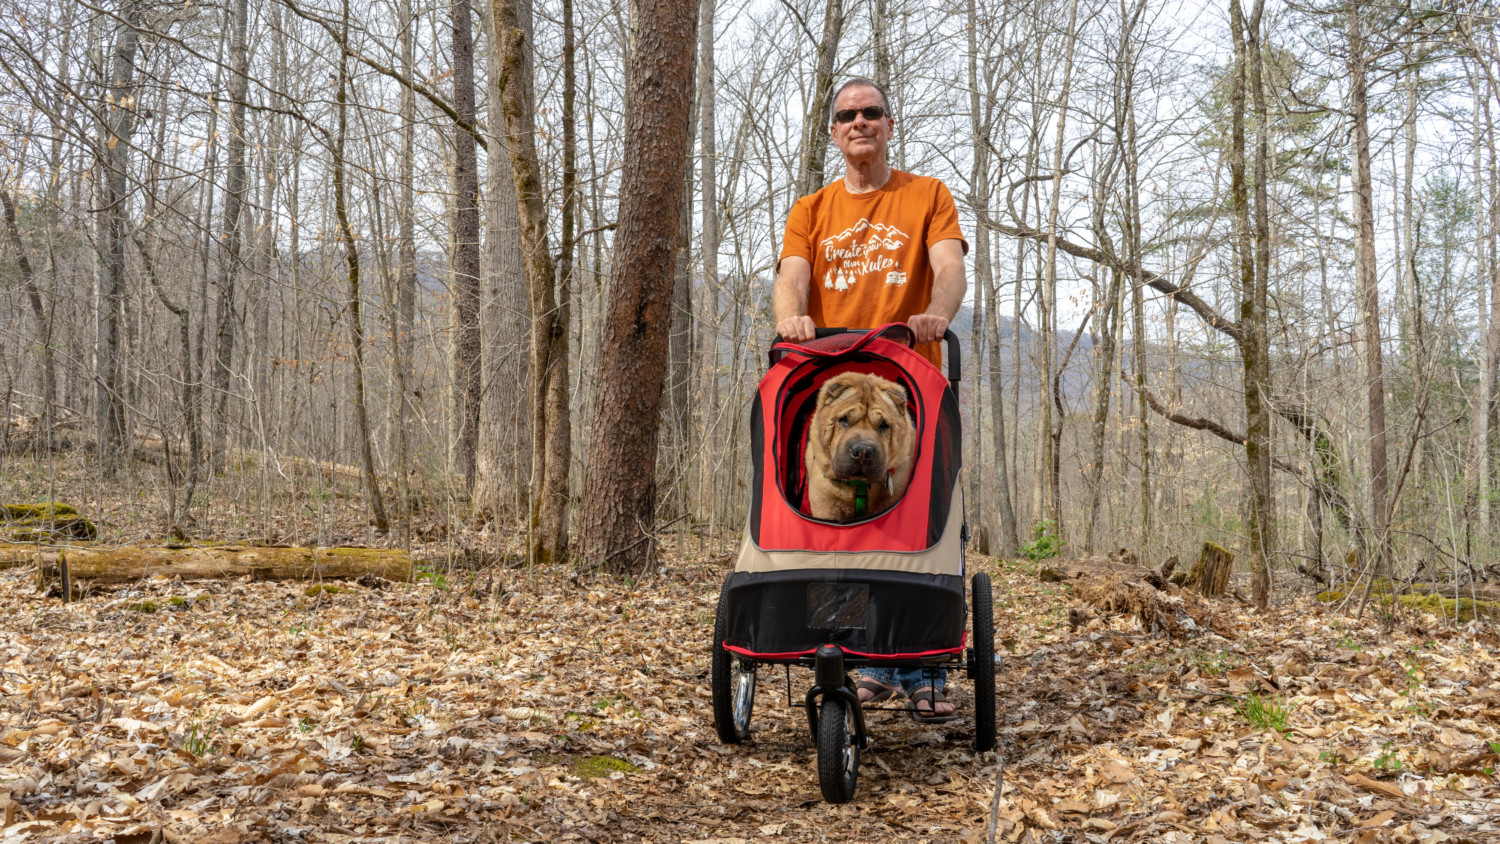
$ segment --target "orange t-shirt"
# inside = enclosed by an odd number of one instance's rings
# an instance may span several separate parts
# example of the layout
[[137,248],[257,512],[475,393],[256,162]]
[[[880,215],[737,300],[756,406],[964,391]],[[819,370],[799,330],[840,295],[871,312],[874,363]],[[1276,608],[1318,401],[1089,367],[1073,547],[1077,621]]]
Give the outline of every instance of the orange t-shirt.
[[[820,327],[873,328],[925,312],[931,302],[934,277],[927,248],[942,240],[959,239],[967,253],[952,195],[941,180],[893,170],[887,183],[878,190],[862,194],[849,194],[841,179],[796,202],[789,213],[780,257],[800,256],[813,266],[806,314]],[[921,344],[918,349],[937,365],[940,361],[939,344]]]

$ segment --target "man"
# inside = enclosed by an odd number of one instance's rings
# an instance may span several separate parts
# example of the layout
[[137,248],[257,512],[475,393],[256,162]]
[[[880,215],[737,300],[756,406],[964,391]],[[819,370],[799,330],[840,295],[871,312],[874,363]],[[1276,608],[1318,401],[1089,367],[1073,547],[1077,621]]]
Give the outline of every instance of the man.
[[[857,77],[844,83],[835,94],[830,125],[831,137],[845,158],[845,177],[796,202],[789,214],[772,299],[777,332],[785,341],[804,342],[814,338],[816,327],[872,328],[891,322],[904,322],[913,330],[920,352],[939,365],[941,341],[966,292],[964,257],[967,250],[951,194],[941,181],[890,169],[886,149],[896,127],[885,91],[872,80]],[[954,719],[954,707],[943,698],[944,671],[931,683],[920,669],[864,669],[857,691],[862,702],[880,702],[904,690],[918,719],[939,722]]]

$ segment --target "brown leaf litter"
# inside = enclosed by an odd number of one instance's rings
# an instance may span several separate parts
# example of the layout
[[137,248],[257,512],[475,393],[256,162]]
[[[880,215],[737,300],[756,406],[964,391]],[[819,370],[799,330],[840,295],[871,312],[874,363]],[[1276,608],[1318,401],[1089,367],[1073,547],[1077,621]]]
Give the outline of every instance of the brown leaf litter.
[[[341,584],[341,592],[244,580],[149,581],[66,605],[33,595],[28,569],[0,572],[0,840],[149,842],[338,841],[983,841],[988,833],[996,757],[973,753],[970,722],[923,727],[895,713],[871,713],[872,740],[853,803],[831,807],[819,799],[813,750],[801,712],[789,708],[783,671],[762,669],[750,743],[728,748],[715,741],[709,705],[708,645],[722,565],[680,560],[666,573],[633,582],[499,571],[426,576],[413,584]],[[1499,840],[1500,640],[1481,622],[1455,630],[1430,619],[1393,631],[1301,600],[1258,615],[1231,601],[1208,602],[1217,624],[1177,640],[1145,632],[1134,618],[1087,616],[1062,583],[1042,583],[1020,565],[970,560],[996,576],[997,627],[1005,658],[999,681],[1004,780],[996,832],[1006,842],[1470,842]],[[966,678],[955,678],[952,697],[963,711],[973,703]],[[811,676],[792,671],[792,699],[799,701]],[[1285,716],[1280,724],[1252,726],[1251,712]]]

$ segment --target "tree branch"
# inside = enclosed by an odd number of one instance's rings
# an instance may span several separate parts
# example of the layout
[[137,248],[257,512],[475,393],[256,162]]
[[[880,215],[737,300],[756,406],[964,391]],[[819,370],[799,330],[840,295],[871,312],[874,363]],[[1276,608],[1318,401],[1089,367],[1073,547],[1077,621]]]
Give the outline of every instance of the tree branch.
[[344,55],[355,59],[375,71],[394,80],[425,98],[458,126],[473,136],[480,147],[489,150],[483,133],[475,123],[461,118],[454,107],[435,92],[416,80],[407,77],[397,70],[383,65],[352,49],[330,23],[317,16],[300,9],[293,0],[282,0],[286,7],[297,16],[322,27],[340,48]]
[[[1191,291],[1174,283],[1156,272],[1142,268],[1140,274],[1140,281],[1171,298],[1188,306],[1208,325],[1229,337],[1238,344],[1242,342],[1243,331],[1240,325],[1223,317],[1208,303]],[[1058,235],[1056,239],[1057,248],[1065,253],[1116,269],[1129,276],[1133,275],[1132,268],[1115,256],[1098,249],[1073,242]],[[1002,234],[1045,242],[1048,234],[1036,228],[1006,225],[990,219],[986,216],[984,223]]]

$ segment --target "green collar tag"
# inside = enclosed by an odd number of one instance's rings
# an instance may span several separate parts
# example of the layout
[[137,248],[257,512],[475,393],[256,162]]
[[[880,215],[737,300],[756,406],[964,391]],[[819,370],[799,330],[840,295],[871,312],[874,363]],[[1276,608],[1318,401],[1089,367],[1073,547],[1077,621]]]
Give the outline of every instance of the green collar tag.
[[863,517],[867,514],[868,506],[868,497],[869,483],[858,479],[849,480],[830,478],[829,480],[851,487],[855,493],[855,517]]

